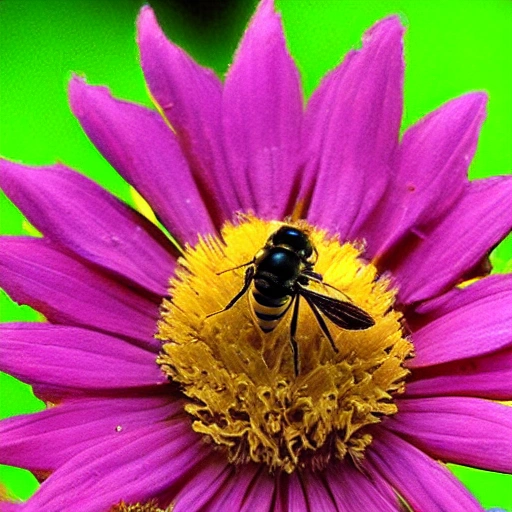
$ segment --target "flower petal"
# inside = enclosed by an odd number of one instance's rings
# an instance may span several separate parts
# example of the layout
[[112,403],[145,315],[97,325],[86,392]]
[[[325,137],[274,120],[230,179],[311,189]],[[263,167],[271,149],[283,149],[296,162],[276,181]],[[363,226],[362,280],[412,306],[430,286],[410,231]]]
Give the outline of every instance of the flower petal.
[[65,510],[80,510],[80,512],[95,512],[108,509],[123,500],[127,503],[145,502],[167,489],[177,486],[182,478],[195,467],[201,463],[208,451],[188,422],[173,421],[154,424],[149,427],[133,429],[125,433],[121,431],[118,437],[104,441],[82,452],[70,460],[49,477],[23,508],[23,512],[61,512]]
[[226,153],[232,183],[245,211],[253,209],[258,216],[266,218],[281,218],[290,212],[290,201],[296,201],[292,198],[299,165],[300,129],[302,114],[302,97],[298,71],[286,48],[280,16],[274,12],[273,0],[262,0],[243,37],[232,65],[227,73],[223,96],[223,124]]
[[22,323],[18,324],[2,324],[0,331],[2,338],[0,349],[0,366],[2,370],[24,381],[36,386],[40,384],[67,387],[74,389],[87,391],[125,388],[163,384],[167,382],[155,361],[155,354],[117,338],[83,328],[51,325],[44,323]]
[[418,233],[419,241],[416,248],[410,254],[404,254],[404,258],[392,270],[399,286],[399,296],[402,303],[410,304],[434,297],[455,284],[469,271],[476,266],[489,251],[512,230],[512,210],[509,205],[512,195],[512,176],[498,176],[470,182],[465,193],[459,202],[431,233],[424,236]]
[[390,486],[377,475],[371,481],[366,474],[348,464],[338,464],[325,472],[325,479],[329,486],[331,492],[340,508],[340,512],[367,511],[394,512],[400,509],[395,495]]
[[11,200],[17,205],[36,228],[53,241],[66,247],[79,256],[121,276],[160,296],[166,296],[169,278],[174,272],[176,253],[171,244],[159,230],[142,216],[87,178],[61,165],[46,167],[27,167],[0,159],[0,186]]
[[497,400],[512,400],[512,347],[509,348],[486,355],[473,358],[463,359],[443,364],[414,370],[413,375],[414,380],[407,384],[405,396],[441,396],[445,395],[472,396]]
[[2,505],[1,512],[22,512],[24,509],[24,505],[23,503],[15,502],[16,503],[10,502],[1,502],[0,500],[1,507]]
[[196,181],[199,185],[204,197],[210,198],[206,205],[215,221],[218,229],[225,219],[231,219],[234,212],[241,208],[233,189],[226,186],[225,166],[222,148],[221,109],[222,83],[212,71],[201,67],[181,49],[168,40],[158,24],[153,11],[148,5],[141,9],[137,22],[138,30],[138,42],[140,50],[142,68],[150,91],[159,108],[176,131],[176,135],[189,162]]
[[320,510],[323,512],[338,512],[338,507],[330,490],[319,473],[314,473],[310,471],[305,471],[299,476],[296,471],[289,477],[288,488],[288,512],[301,512],[307,510]]
[[512,345],[512,275],[500,275],[483,279],[465,288],[452,291],[442,302],[438,300],[439,305],[436,314],[430,314],[431,320],[423,327],[413,333],[412,337],[415,349],[415,356],[408,364],[412,369],[472,357],[491,352]]
[[413,446],[390,432],[380,429],[375,434],[371,447],[367,452],[365,467],[372,474],[377,473],[387,480],[410,505],[415,510],[426,510],[434,512],[482,512],[483,510],[474,498],[463,486],[442,464],[435,461]]
[[167,229],[182,243],[196,243],[198,234],[212,233],[214,229],[202,199],[175,136],[158,113],[135,104],[114,99],[107,88],[88,86],[81,78],[75,77],[70,82],[69,92],[71,107],[87,135],[102,154],[121,175],[140,192],[148,202]]
[[397,433],[434,458],[446,461],[493,471],[508,473],[512,472],[512,407],[476,398],[458,397],[435,397],[405,400],[401,399],[397,403],[400,412],[386,423],[386,427]]
[[235,477],[236,473],[236,469],[225,460],[214,454],[202,464],[196,468],[191,477],[181,488],[173,499],[174,507],[172,512],[189,512],[193,510],[207,510],[211,501],[219,492],[222,493],[225,486],[229,485],[229,481]]
[[163,421],[182,412],[182,404],[179,400],[171,401],[168,393],[154,396],[132,396],[125,394],[123,398],[89,398],[67,402],[52,407],[46,410],[33,414],[9,418],[0,422],[0,463],[21,467],[33,471],[53,471],[83,451],[101,442],[119,437],[121,431],[128,432],[136,428]]
[[[243,502],[238,508],[236,500],[234,510],[240,510],[240,512],[252,512],[256,510],[263,511],[273,512],[273,502],[275,491],[275,477],[269,474],[267,468],[262,467],[250,487],[245,491]],[[213,512],[220,509],[211,508],[211,512]]]
[[359,237],[359,228],[378,203],[384,193],[398,142],[399,131],[402,113],[402,95],[403,75],[402,38],[404,29],[397,17],[390,17],[379,22],[370,29],[364,37],[362,49],[348,54],[342,64],[324,78],[320,86],[310,99],[306,113],[303,144],[307,149],[307,162],[304,181],[305,191],[310,190],[315,183],[309,211],[307,217],[310,222],[340,235],[343,239]]
[[414,312],[419,314],[423,324],[433,321],[441,317],[452,313],[461,308],[465,308],[473,302],[485,300],[501,293],[505,293],[511,289],[510,275],[506,274],[497,274],[488,276],[471,283],[467,286],[453,288],[440,296],[427,301],[423,302],[415,307]]
[[62,252],[46,240],[24,237],[0,237],[0,285],[16,302],[33,307],[55,323],[88,327],[131,338],[139,345],[155,352],[159,349],[160,343],[153,338],[158,317],[158,303],[151,301],[127,287],[91,268]]
[[296,474],[293,474],[289,477],[288,486],[287,505],[286,510],[290,512],[296,512],[308,510],[309,507],[304,488],[301,481]]
[[485,107],[487,96],[482,93],[471,93],[450,101],[421,120],[405,132],[398,153],[396,166],[397,172],[387,191],[383,205],[372,215],[364,229],[364,236],[368,243],[368,253],[370,257],[381,257],[395,245],[410,231],[420,230],[433,225],[448,212],[464,191],[467,183],[468,167],[475,153],[480,129],[485,117]]
[[227,483],[208,504],[204,511],[213,512],[224,510],[230,510],[244,512],[272,512],[272,507],[275,483],[275,477],[270,476],[266,467],[249,464],[241,467],[227,482]]

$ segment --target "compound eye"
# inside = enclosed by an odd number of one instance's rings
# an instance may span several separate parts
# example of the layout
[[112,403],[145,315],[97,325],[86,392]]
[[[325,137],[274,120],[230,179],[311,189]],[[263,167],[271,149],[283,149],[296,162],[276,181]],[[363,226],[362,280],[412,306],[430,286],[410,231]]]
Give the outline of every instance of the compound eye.
[[313,247],[309,241],[308,239],[308,246],[304,249],[302,253],[306,259],[308,259],[313,255],[313,251],[316,255],[316,250],[314,252],[313,248]]

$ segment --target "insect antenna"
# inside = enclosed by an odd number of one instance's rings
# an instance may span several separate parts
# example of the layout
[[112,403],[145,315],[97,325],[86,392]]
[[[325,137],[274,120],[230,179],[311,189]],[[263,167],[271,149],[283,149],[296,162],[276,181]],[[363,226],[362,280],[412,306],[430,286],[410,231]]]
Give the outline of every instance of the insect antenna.
[[242,268],[252,264],[253,262],[253,260],[250,261],[237,266],[226,269],[220,272],[217,272],[216,275],[221,275],[227,272]]

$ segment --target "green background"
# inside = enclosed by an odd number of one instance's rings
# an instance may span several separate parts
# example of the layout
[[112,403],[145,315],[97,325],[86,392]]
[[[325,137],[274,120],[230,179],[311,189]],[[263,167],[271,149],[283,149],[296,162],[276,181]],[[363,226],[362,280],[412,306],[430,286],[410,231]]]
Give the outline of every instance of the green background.
[[[510,173],[512,168],[512,2],[508,0],[315,0],[277,0],[278,9],[282,12],[289,47],[301,71],[306,95],[310,95],[323,74],[337,64],[346,51],[359,44],[362,33],[375,21],[389,14],[399,13],[407,26],[406,47],[405,112],[403,126],[408,126],[449,99],[467,91],[486,90],[490,97],[488,115],[470,174],[471,178]],[[90,176],[125,200],[130,201],[128,188],[88,141],[69,110],[65,89],[72,71],[86,76],[89,83],[108,85],[116,96],[150,105],[139,66],[135,41],[134,20],[143,0],[120,0],[1,0],[0,8],[0,155],[28,164],[46,164],[60,161]],[[168,36],[189,51],[199,61],[223,76],[256,1],[183,0],[151,3]],[[453,466],[455,472],[486,508],[501,506],[512,511],[512,476]],[[0,418],[40,410],[43,405],[32,395],[29,387],[0,372]],[[26,471],[0,466],[0,480],[14,496],[26,499],[37,487],[36,479]],[[0,194],[1,234],[26,234],[21,214]],[[0,317],[1,321],[36,320],[38,315],[28,308],[15,305],[0,291]],[[512,244],[509,239],[494,252],[493,259],[497,271],[510,271]]]

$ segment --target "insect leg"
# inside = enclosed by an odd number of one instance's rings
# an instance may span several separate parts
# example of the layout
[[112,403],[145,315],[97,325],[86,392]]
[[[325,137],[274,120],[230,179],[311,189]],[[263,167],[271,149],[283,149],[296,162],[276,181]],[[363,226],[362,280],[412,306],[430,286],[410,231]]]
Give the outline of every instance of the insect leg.
[[299,305],[300,295],[296,293],[293,298],[294,302],[292,315],[290,327],[290,342],[293,355],[294,367],[295,376],[298,377],[299,371],[298,346],[295,337],[297,328],[299,312]]
[[253,266],[252,266],[247,269],[245,273],[244,284],[242,288],[224,308],[220,310],[210,314],[206,315],[206,318],[213,316],[226,311],[233,307],[236,303],[247,291],[251,283],[254,276],[255,270]]
[[329,330],[326,324],[317,307],[311,299],[306,295],[302,295],[310,307],[313,312],[316,319],[322,331],[329,341],[333,350],[338,354],[339,350],[334,343],[333,339]]
[[323,278],[322,274],[315,272],[312,270],[307,270],[307,269],[302,271],[302,274],[306,276],[310,279],[314,281],[319,283],[323,283]]

